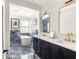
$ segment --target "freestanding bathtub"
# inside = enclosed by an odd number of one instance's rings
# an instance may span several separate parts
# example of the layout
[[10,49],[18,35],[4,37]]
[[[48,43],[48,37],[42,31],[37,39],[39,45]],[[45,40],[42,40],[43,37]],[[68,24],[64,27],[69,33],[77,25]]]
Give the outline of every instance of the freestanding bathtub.
[[27,46],[31,44],[31,37],[26,35],[22,36],[20,36],[21,42],[22,47],[23,46]]

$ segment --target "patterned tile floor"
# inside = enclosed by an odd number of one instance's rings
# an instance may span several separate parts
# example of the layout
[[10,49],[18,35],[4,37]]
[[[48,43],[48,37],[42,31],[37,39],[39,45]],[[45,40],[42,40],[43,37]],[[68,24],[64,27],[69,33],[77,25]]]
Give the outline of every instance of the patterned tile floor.
[[[29,46],[21,46],[21,43],[20,40],[14,41],[11,40],[11,44],[10,44],[10,53],[11,53],[11,57],[12,59],[35,59],[35,58],[32,57],[34,56],[33,45],[32,43]],[[38,59],[36,58],[36,59]]]

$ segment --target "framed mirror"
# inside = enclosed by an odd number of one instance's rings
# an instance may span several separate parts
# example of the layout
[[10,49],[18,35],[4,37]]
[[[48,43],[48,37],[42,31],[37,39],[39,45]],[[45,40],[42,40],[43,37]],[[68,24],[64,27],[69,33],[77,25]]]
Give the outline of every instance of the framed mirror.
[[50,17],[49,13],[45,13],[44,15],[43,13],[42,20],[42,29],[43,33],[49,33],[50,31]]
[[73,4],[70,4],[60,9],[60,17],[59,26],[60,24],[59,29],[60,34],[61,34],[74,33],[72,34],[76,35],[76,3],[71,3]]

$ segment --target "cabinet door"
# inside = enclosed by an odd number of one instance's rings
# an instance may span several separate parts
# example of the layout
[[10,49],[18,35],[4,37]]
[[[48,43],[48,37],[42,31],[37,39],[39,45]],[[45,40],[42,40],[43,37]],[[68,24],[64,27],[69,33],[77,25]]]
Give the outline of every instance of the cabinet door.
[[41,59],[49,59],[48,56],[48,43],[46,41],[40,40],[40,51]]
[[48,57],[49,59],[53,59],[53,51],[52,46],[49,42],[48,45]]
[[50,55],[51,59],[59,59],[58,48],[58,46],[53,44],[51,44],[51,49],[49,50],[51,50],[50,54],[51,56]]
[[63,57],[64,53],[62,49],[63,49],[63,48],[58,46],[58,59],[64,59],[64,55]]
[[48,56],[48,51],[47,47],[42,46],[41,48],[42,52],[41,50],[41,57],[42,55],[41,59],[49,59]]
[[38,43],[38,39],[34,37],[33,40],[33,48],[36,54],[38,53],[38,48],[39,50],[38,46],[39,48]]
[[33,38],[33,48],[36,53],[36,40],[34,36]]
[[63,53],[64,57],[64,59],[76,59],[76,52],[74,52],[70,50],[63,48],[64,55]]

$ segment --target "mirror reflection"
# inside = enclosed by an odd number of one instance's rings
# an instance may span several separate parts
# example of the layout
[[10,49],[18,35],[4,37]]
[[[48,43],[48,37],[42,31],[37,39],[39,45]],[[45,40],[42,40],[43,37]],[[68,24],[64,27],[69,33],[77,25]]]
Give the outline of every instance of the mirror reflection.
[[50,18],[49,14],[45,14],[44,16],[43,14],[42,21],[43,26],[42,29],[43,27],[43,32],[48,33],[49,31],[49,16]]
[[65,6],[65,7],[60,9],[60,34],[64,34],[71,33],[75,35],[76,33],[76,6],[75,5],[77,4],[73,3],[67,6]]

